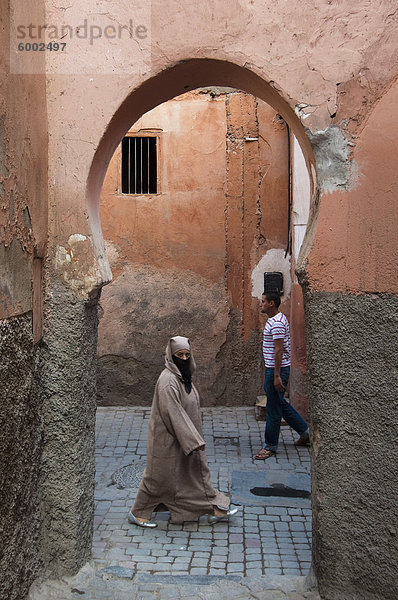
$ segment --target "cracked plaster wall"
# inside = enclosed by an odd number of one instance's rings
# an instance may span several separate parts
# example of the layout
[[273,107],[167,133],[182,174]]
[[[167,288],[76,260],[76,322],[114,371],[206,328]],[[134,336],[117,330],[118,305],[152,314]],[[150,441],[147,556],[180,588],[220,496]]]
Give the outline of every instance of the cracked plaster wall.
[[[313,134],[314,148],[322,165],[323,155],[335,173],[331,182],[329,169],[323,169],[321,196],[313,205],[311,213],[312,225],[301,253],[302,282],[308,280],[312,290],[339,290],[343,281],[345,291],[354,293],[363,289],[357,276],[362,271],[362,280],[381,267],[380,272],[388,275],[386,281],[393,280],[391,268],[395,257],[388,247],[386,254],[379,251],[378,246],[358,241],[356,221],[364,214],[365,231],[375,222],[383,223],[386,233],[382,238],[387,245],[393,238],[390,228],[394,221],[389,214],[380,215],[372,202],[358,210],[358,198],[348,205],[361,179],[361,173],[375,173],[368,165],[378,154],[371,149],[360,165],[357,156],[353,157],[359,173],[352,182],[351,164],[347,169],[347,148],[351,150],[358,144],[369,113],[380,99],[397,73],[396,11],[393,3],[373,3],[366,6],[353,7],[351,3],[317,5],[305,4],[298,12],[294,5],[285,6],[265,4],[250,11],[240,4],[224,8],[218,4],[211,9],[202,5],[194,8],[195,18],[191,22],[189,5],[173,10],[176,6],[172,3],[159,9],[151,31],[157,42],[157,50],[153,55],[152,69],[159,72],[166,66],[190,56],[217,57],[251,67],[271,84],[297,112],[307,130]],[[379,561],[376,552],[365,558],[357,551],[364,541],[354,535],[362,515],[353,510],[347,514],[340,503],[339,508],[338,532],[348,535],[357,574],[356,589],[350,578],[350,569],[338,560],[339,580],[350,581],[346,594],[347,598],[381,598],[379,591],[380,578],[394,591],[391,560]],[[334,510],[327,502],[321,507],[315,504],[315,519],[329,550],[317,553],[315,565],[324,598],[341,596],[341,584],[332,578],[339,546],[337,534],[330,534],[328,526]],[[101,118],[95,125],[101,132],[124,94],[123,90],[131,89],[131,78],[127,87],[120,78],[117,85],[104,89]],[[353,238],[335,236],[337,220],[341,229],[353,227],[357,261],[354,270],[344,257],[349,256]],[[309,361],[315,361],[324,339],[332,334],[333,328],[318,337],[314,334]],[[157,99],[164,100],[177,79],[170,72]],[[246,88],[244,77],[238,86],[233,76],[228,80],[220,70],[218,83]],[[133,110],[152,108],[151,100],[143,93]],[[320,471],[315,471],[314,493],[323,474],[327,472],[326,463],[322,461]],[[355,352],[359,351],[361,334],[352,330]],[[187,66],[186,85],[194,85],[195,77]],[[345,252],[340,259],[335,256],[343,238]],[[299,140],[306,146],[301,132],[290,118]],[[337,377],[334,372],[324,384],[333,386]],[[193,25],[199,18],[209,26],[201,29]],[[227,34],[222,34],[219,24],[228,20]],[[329,413],[320,408],[321,420],[328,422]],[[353,508],[359,499],[354,494],[349,501],[349,506]],[[163,9],[173,16],[172,20],[162,17]],[[339,456],[350,450],[348,445],[339,449]],[[286,115],[285,107],[273,104],[281,113]],[[310,311],[314,296],[306,296]],[[367,573],[374,573],[377,563],[378,579],[373,578]],[[183,39],[172,32],[187,31]],[[81,100],[76,86],[72,95]],[[341,212],[345,217],[345,226],[339,221]],[[380,278],[377,289],[386,289]],[[278,26],[281,20],[288,25],[282,29]],[[247,90],[256,92],[247,80]],[[368,272],[366,264],[377,266]],[[381,191],[377,196],[379,203],[384,195]],[[363,440],[363,433],[357,429],[357,435]],[[55,85],[53,90],[55,101],[57,92]],[[326,154],[320,148],[327,145]],[[276,100],[271,92],[270,101]],[[91,133],[95,139],[95,126]],[[342,133],[334,130],[335,124]],[[335,157],[329,155],[331,148]],[[303,272],[308,264],[308,273]],[[374,511],[372,517],[378,519]]]
[[[1,50],[0,71],[0,424],[1,431],[0,448],[0,529],[1,535],[0,562],[0,597],[9,600],[20,600],[25,597],[33,580],[41,571],[39,503],[40,499],[39,479],[43,432],[41,408],[42,402],[40,372],[40,345],[34,343],[33,331],[40,330],[40,311],[36,310],[41,289],[41,274],[33,280],[33,268],[34,256],[43,255],[46,238],[47,209],[46,202],[47,178],[47,123],[44,75],[28,78],[11,76],[9,72],[10,41],[9,37],[10,17],[8,13],[8,3],[2,3],[0,10],[0,46]],[[36,2],[31,13],[32,17],[42,19],[43,2]]]
[[[223,279],[212,283],[196,273],[174,269],[163,271],[147,265],[143,266],[132,265],[124,269],[123,274],[108,288],[105,302],[101,302],[105,309],[112,307],[114,317],[100,320],[100,350],[105,347],[108,352],[99,360],[98,383],[98,395],[100,404],[123,405],[151,405],[155,383],[164,365],[164,351],[169,337],[180,331],[190,338],[197,366],[195,382],[200,392],[202,405],[233,404],[238,393],[242,404],[246,400],[252,404],[261,387],[261,355],[259,351],[261,333],[253,331],[247,341],[239,333],[241,325],[239,312],[227,305]],[[115,320],[118,326],[118,336],[114,335]],[[132,288],[134,292],[134,301],[130,302]]]
[[[306,128],[313,132],[325,130],[331,123],[341,127],[349,137],[360,127],[369,107],[380,96],[396,70],[397,54],[393,34],[396,24],[396,14],[393,2],[373,2],[365,7],[359,5],[354,7],[346,0],[337,6],[331,3],[305,2],[298,11],[294,5],[282,4],[247,5],[237,0],[228,8],[217,2],[211,6],[186,3],[182,6],[174,0],[165,3],[152,3],[152,19],[149,24],[153,41],[149,64],[140,72],[129,69],[108,85],[110,75],[90,73],[82,75],[78,64],[74,75],[58,75],[48,81],[51,126],[50,153],[60,158],[50,166],[50,181],[72,180],[74,185],[66,185],[68,201],[56,202],[58,218],[53,223],[63,223],[68,229],[59,244],[63,246],[70,235],[78,232],[86,235],[90,233],[78,217],[84,207],[85,178],[80,175],[89,170],[91,159],[100,138],[120,103],[140,82],[169,66],[190,57],[224,59],[252,69],[270,83],[276,99],[279,92],[292,108],[306,104],[298,112]],[[141,101],[145,112],[167,97],[168,85],[174,85],[171,73],[159,96],[143,96],[130,113],[133,122],[139,115]],[[90,110],[84,111],[90,98],[102,98],[96,108],[90,103]],[[134,50],[130,47],[126,52],[126,64],[131,61]],[[186,88],[194,83],[194,77],[187,75]],[[52,235],[59,236],[59,228],[55,227]],[[332,51],[330,47],[330,38],[336,42]],[[213,81],[221,86],[228,81]],[[108,160],[113,152],[109,147]],[[198,28],[198,21],[206,25]],[[352,35],[359,30],[362,35]]]
[[[360,180],[352,190],[324,193],[314,202],[311,213],[312,225],[301,253],[300,275],[305,285],[309,319],[321,324],[310,312],[323,314],[323,304],[311,293],[320,291],[330,295],[325,304],[330,304],[336,291],[348,296],[335,315],[357,312],[359,319],[375,306],[371,293],[389,292],[389,307],[397,294],[393,224],[397,222],[391,200],[396,197],[395,165],[386,167],[377,157],[396,158],[396,133],[391,133],[396,120],[396,101],[388,103],[391,85],[398,73],[397,8],[394,0],[377,0],[370,3],[334,2],[276,3],[216,2],[212,4],[156,0],[152,1],[151,50],[144,68],[134,68],[137,45],[126,44],[120,55],[125,58],[124,69],[117,77],[85,66],[85,56],[68,53],[69,74],[55,73],[62,61],[49,61],[45,96],[32,94],[41,77],[2,78],[2,114],[8,105],[11,125],[20,124],[20,131],[41,121],[30,119],[30,111],[19,113],[16,106],[27,107],[33,97],[36,115],[48,105],[50,258],[54,258],[57,245],[67,249],[69,237],[77,233],[87,237],[88,244],[75,254],[67,271],[60,265],[51,278],[69,280],[72,268],[76,294],[86,297],[110,277],[102,246],[96,203],[106,166],[118,142],[128,126],[125,112],[133,122],[156,104],[193,87],[215,84],[243,88],[271,103],[290,122],[308,157],[312,153],[294,112],[312,135],[335,124],[354,145],[352,149]],[[365,557],[363,533],[372,534],[371,522],[385,532],[385,514],[377,511],[373,490],[370,496],[371,514],[355,510],[355,505],[368,495],[360,472],[368,473],[368,447],[364,448],[364,430],[355,428],[355,442],[364,452],[355,454],[359,462],[352,479],[352,491],[358,482],[361,494],[345,496],[348,512],[335,494],[338,487],[328,481],[323,505],[315,505],[315,519],[323,540],[315,540],[317,573],[324,598],[342,598],[342,581],[350,583],[344,590],[347,599],[386,598],[385,593],[396,592],[392,555],[370,551]],[[29,197],[46,196],[47,180],[31,163],[38,150],[24,145],[24,136],[9,136],[18,139],[16,161],[6,168],[22,182],[25,172],[35,184]],[[342,441],[328,406],[323,411],[319,393],[313,396],[319,407],[320,432],[330,427],[325,441],[334,448],[338,466],[337,482],[342,479],[342,462],[351,449],[348,439]],[[191,57],[227,61],[218,65],[209,62],[181,65],[141,91],[117,113],[121,104],[142,82]],[[333,326],[312,332],[310,362],[315,366],[328,337],[333,336]],[[325,460],[314,459],[314,495],[329,471]],[[76,509],[82,522],[92,514],[86,500],[77,508],[73,502],[67,510],[65,532]],[[38,12],[45,6],[54,18],[68,13],[50,0],[33,5]],[[358,155],[369,114],[374,115],[373,130],[362,156]],[[339,561],[341,536],[346,534],[352,559],[348,564]],[[376,469],[388,474],[389,453],[385,448],[374,455],[378,460]],[[351,327],[353,353],[361,360],[361,330]],[[392,340],[390,327],[386,326],[374,347],[376,353]],[[68,364],[75,366],[80,345],[69,347],[70,356],[64,367],[65,383],[68,379]],[[323,381],[325,388],[335,389],[337,373],[328,367]],[[389,407],[379,404],[381,416],[377,432],[381,437]],[[369,360],[367,374],[373,390],[379,374]],[[93,8],[89,1],[74,5],[80,17]],[[82,311],[71,314],[72,327],[81,328]],[[118,21],[122,5],[113,2],[108,11]],[[81,552],[77,547],[75,562],[67,563],[77,565],[87,550],[87,535]],[[40,140],[40,152],[46,153],[46,142],[38,130],[30,139]],[[96,148],[98,153],[88,185],[88,208],[86,204],[87,178]],[[19,579],[21,593],[32,575],[33,570]],[[11,551],[6,567],[14,574],[16,565]],[[7,38],[3,45],[6,66],[10,46]],[[14,215],[24,208],[15,195]],[[2,6],[4,24],[9,22],[8,6]],[[352,388],[351,403],[361,400],[357,390]],[[89,437],[94,427],[89,417],[85,423]],[[52,557],[62,570],[62,552]],[[72,528],[68,546],[70,551],[77,529]],[[59,289],[60,299],[70,302],[69,294]],[[2,215],[2,227],[10,214],[8,206]],[[262,86],[249,71],[271,84]],[[376,113],[386,96],[385,113]],[[86,489],[92,485],[89,462]],[[361,304],[365,297],[357,294],[369,294],[370,304]],[[3,91],[12,79],[12,94]],[[119,53],[121,45],[108,45]],[[228,61],[244,69],[233,70]],[[45,22],[44,14],[37,15],[38,21]],[[106,65],[116,65],[108,56]],[[390,354],[385,363],[392,368]],[[389,491],[394,482],[385,481]],[[348,556],[345,542],[342,556]],[[353,568],[358,578],[352,582]],[[384,126],[380,136],[380,119]]]
[[358,183],[347,193],[338,189],[324,196],[321,203],[314,242],[305,270],[301,270],[306,310],[310,408],[313,438],[314,566],[318,576],[321,595],[331,600],[344,598],[366,600],[395,598],[398,592],[396,574],[398,566],[396,548],[398,516],[394,499],[398,492],[397,474],[391,467],[397,460],[396,436],[393,425],[397,409],[397,349],[398,329],[397,310],[398,278],[396,266],[398,243],[396,234],[398,182],[396,176],[398,122],[397,117],[398,85],[394,84],[370,113],[356,142],[352,157],[359,171]]

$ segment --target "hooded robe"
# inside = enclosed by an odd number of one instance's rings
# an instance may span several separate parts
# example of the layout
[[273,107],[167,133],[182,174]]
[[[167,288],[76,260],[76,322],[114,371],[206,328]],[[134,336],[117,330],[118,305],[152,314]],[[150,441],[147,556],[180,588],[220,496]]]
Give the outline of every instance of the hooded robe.
[[[213,488],[206,456],[204,451],[195,451],[204,444],[198,392],[193,384],[189,395],[186,391],[180,371],[172,359],[170,340],[166,349],[165,366],[156,384],[150,417],[147,440],[147,458],[146,467],[137,494],[132,511],[136,517],[150,519],[153,512],[159,504],[165,505],[170,512],[172,523],[194,520],[205,514],[213,514],[214,504],[227,511],[230,501],[224,494]],[[190,363],[192,374],[196,366],[191,352]]]

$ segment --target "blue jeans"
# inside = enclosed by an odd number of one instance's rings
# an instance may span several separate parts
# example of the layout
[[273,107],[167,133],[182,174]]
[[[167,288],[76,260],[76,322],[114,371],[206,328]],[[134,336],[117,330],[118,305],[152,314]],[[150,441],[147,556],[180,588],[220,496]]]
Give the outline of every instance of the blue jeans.
[[[308,425],[291,405],[284,399],[284,392],[278,392],[274,386],[274,368],[266,368],[264,386],[264,390],[267,396],[265,438],[264,448],[274,451],[277,451],[281,421],[282,417],[300,436],[308,430]],[[290,373],[290,367],[281,367],[280,374],[283,385],[286,387]]]

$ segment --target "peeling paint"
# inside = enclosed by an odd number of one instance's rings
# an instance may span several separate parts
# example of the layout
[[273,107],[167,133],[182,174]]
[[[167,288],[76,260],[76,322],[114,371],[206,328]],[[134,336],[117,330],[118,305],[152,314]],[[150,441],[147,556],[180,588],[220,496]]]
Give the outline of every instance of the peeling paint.
[[12,190],[10,191],[9,200],[9,219],[10,223],[13,221],[14,217],[14,194]]
[[[32,223],[30,214],[29,207],[26,207],[23,212],[22,216],[22,220],[24,225],[28,230],[32,228]],[[11,197],[12,191],[10,194],[10,204],[11,202]]]
[[24,246],[22,242],[14,237],[9,244],[4,243],[0,243],[0,300],[2,304],[0,307],[0,319],[9,315],[6,313],[19,314],[31,310],[32,306],[31,283],[32,265],[29,255],[26,254]]
[[314,153],[316,159],[318,182],[321,188],[326,194],[338,190],[349,190],[356,186],[358,179],[358,173],[355,161],[351,159],[352,146],[352,142],[346,138],[340,128],[336,126],[332,126],[314,133],[307,131]]
[[93,292],[101,287],[104,283],[99,261],[93,265],[89,261],[92,256],[92,244],[91,239],[82,234],[72,234],[68,239],[68,247],[58,245],[55,250],[53,263],[56,270],[61,273],[64,281],[68,284],[70,288],[76,292],[79,298],[88,298]]
[[66,263],[70,263],[71,261],[71,256],[69,252],[65,248],[61,246],[57,246],[55,257],[55,264],[57,268],[61,268],[65,266]]

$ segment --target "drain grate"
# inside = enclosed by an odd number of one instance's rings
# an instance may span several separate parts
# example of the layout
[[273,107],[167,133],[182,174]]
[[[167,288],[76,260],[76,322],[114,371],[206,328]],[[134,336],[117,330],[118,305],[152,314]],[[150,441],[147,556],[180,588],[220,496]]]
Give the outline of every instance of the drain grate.
[[111,483],[108,485],[117,485],[118,488],[121,489],[133,487],[137,487],[141,481],[145,466],[145,462],[138,462],[132,464],[121,467],[111,475]]

